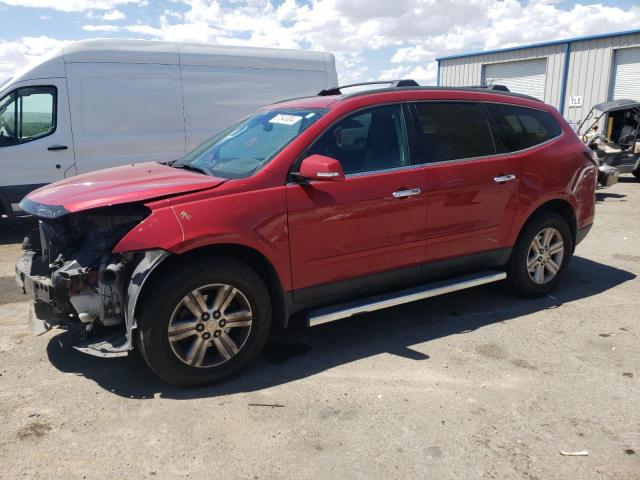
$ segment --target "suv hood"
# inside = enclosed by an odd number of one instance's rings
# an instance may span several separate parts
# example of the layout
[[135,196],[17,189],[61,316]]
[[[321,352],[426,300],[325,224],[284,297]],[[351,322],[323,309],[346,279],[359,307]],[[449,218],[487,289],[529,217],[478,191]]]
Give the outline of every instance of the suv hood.
[[20,207],[27,213],[46,218],[55,218],[65,214],[101,207],[147,200],[155,198],[185,193],[217,187],[227,180],[151,162],[106,169],[73,177],[40,188],[32,192],[20,202]]

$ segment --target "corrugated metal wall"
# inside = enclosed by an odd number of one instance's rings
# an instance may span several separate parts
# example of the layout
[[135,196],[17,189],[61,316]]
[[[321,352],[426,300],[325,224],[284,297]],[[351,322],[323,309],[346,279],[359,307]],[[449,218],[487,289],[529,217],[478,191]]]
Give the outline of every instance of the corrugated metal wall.
[[558,107],[560,100],[560,88],[564,58],[563,44],[543,47],[522,49],[513,51],[492,53],[460,58],[444,60],[440,62],[440,86],[457,86],[480,85],[482,81],[482,66],[488,64],[542,58],[547,58],[547,70],[544,97],[544,101]]
[[[640,34],[629,34],[596,39],[571,41],[570,46],[569,68],[567,77],[564,114],[565,118],[574,123],[582,119],[593,105],[609,99],[611,80],[616,49],[629,47],[640,46]],[[480,85],[482,80],[482,67],[486,64],[547,57],[547,71],[544,100],[561,110],[560,105],[563,72],[565,43],[555,45],[476,55],[466,57],[441,60],[439,73],[440,86]],[[583,107],[569,107],[570,96],[583,96]]]
[[[605,38],[586,41],[578,41],[571,44],[571,50],[566,93],[565,117],[570,121],[576,122],[582,119],[594,104],[605,101],[609,99],[614,63],[614,53],[616,49],[640,45],[640,34]],[[578,95],[583,97],[583,107],[569,107],[569,97]]]

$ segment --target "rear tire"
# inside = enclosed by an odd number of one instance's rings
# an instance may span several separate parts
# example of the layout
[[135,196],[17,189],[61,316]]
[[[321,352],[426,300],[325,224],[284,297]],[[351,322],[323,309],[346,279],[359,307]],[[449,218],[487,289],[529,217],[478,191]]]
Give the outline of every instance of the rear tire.
[[636,179],[640,180],[640,167],[637,167],[632,173],[636,178]]
[[259,275],[247,265],[232,258],[218,257],[204,260],[200,257],[168,274],[159,277],[149,284],[141,308],[139,335],[140,350],[146,362],[154,373],[167,383],[189,387],[206,385],[217,382],[237,373],[251,363],[262,350],[269,334],[272,314],[270,298],[267,289]]
[[542,212],[530,221],[523,230],[513,251],[507,269],[507,283],[510,289],[517,295],[528,298],[533,298],[543,296],[554,290],[562,279],[566,271],[571,256],[573,252],[573,237],[569,226],[564,218],[555,212]]

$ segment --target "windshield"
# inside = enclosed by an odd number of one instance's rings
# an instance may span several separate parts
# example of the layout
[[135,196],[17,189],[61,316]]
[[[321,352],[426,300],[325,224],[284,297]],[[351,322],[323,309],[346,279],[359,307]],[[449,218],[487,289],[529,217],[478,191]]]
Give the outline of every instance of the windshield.
[[252,175],[271,161],[283,148],[326,113],[326,109],[273,109],[256,113],[214,136],[173,164],[173,166],[201,170],[213,176],[230,179],[245,178]]

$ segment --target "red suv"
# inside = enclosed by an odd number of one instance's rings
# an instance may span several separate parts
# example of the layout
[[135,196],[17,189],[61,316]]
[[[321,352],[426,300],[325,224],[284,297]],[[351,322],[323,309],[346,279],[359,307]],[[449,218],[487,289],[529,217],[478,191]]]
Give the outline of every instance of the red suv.
[[16,269],[18,282],[33,299],[34,317],[43,326],[61,324],[79,329],[82,339],[76,349],[98,356],[124,356],[137,345],[152,370],[167,382],[183,385],[207,384],[233,374],[258,355],[272,329],[286,327],[295,313],[312,325],[504,279],[514,292],[529,298],[549,293],[562,278],[575,246],[584,238],[593,223],[597,166],[593,156],[555,109],[532,98],[494,90],[416,87],[403,80],[385,88],[344,95],[338,88],[317,95],[269,105],[213,137],[183,158],[166,164],[146,163],[119,167],[74,177],[37,190],[22,201],[21,208],[39,218],[39,228],[26,238]]

